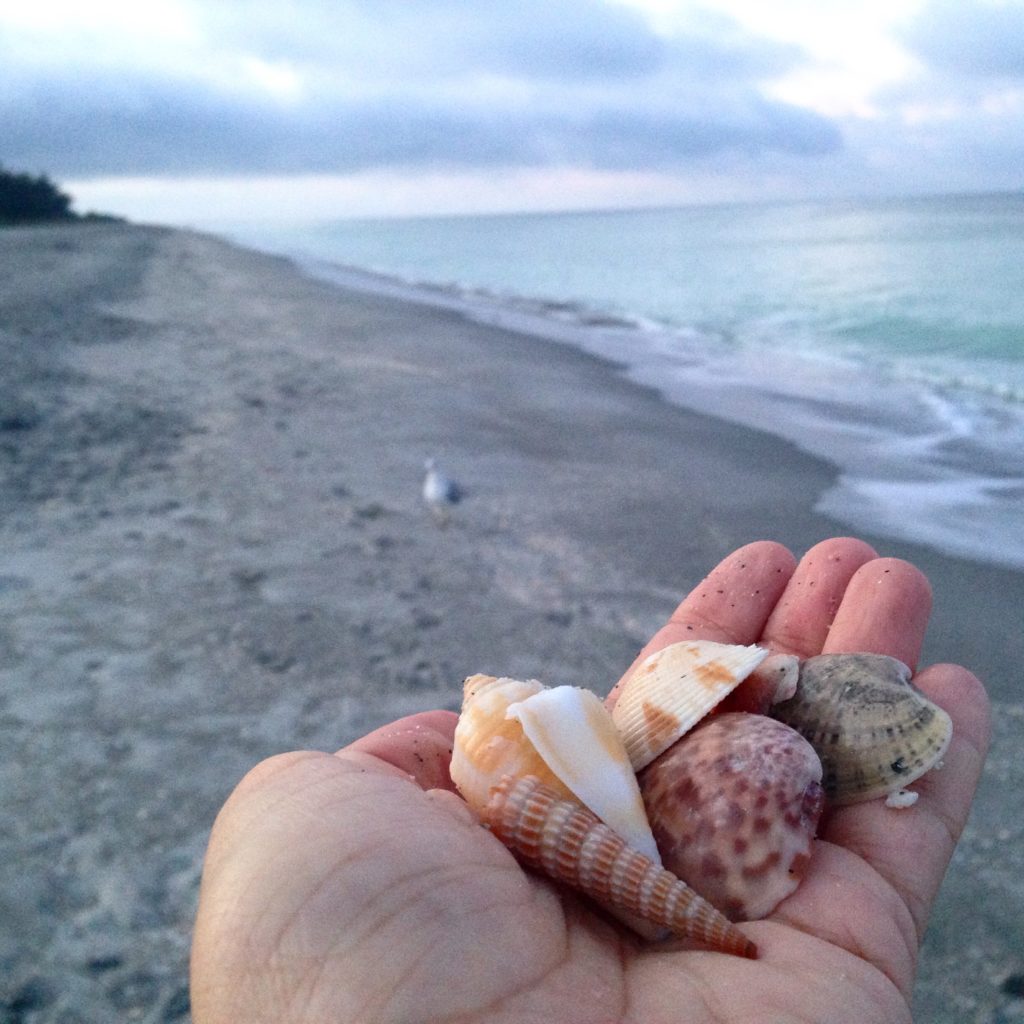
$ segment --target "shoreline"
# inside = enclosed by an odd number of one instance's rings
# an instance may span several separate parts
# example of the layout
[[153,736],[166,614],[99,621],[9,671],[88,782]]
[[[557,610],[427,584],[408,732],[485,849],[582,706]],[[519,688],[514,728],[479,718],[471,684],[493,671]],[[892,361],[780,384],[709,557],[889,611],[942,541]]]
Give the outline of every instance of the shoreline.
[[[458,314],[345,289],[303,274],[289,261],[195,233],[120,224],[0,233],[0,253],[13,271],[0,285],[0,339],[10,356],[0,374],[0,683],[0,741],[11,754],[0,767],[0,891],[12,893],[0,932],[1,1008],[32,992],[46,1022],[72,1006],[88,1019],[187,1020],[186,956],[201,859],[212,817],[241,774],[263,757],[296,747],[336,748],[383,722],[418,709],[457,706],[464,675],[487,670],[607,689],[649,635],[717,560],[744,542],[771,536],[799,553],[842,528],[812,509],[836,470],[778,438],[675,406],[610,362],[569,345],[474,322]],[[1024,906],[1019,835],[1024,787],[1015,753],[1024,734],[1017,683],[1024,639],[1010,624],[1024,597],[1024,575],[869,536],[881,552],[916,561],[932,578],[937,606],[924,657],[962,662],[983,677],[1003,714],[978,805],[938,904],[918,983],[920,1019],[943,1024],[1005,1004],[998,982],[1019,965]],[[448,530],[437,530],[419,501],[423,459],[435,455],[464,483],[469,495]]]
[[[1012,385],[1015,364],[993,381],[986,360],[917,360],[870,347],[846,346],[836,337],[826,344],[801,342],[799,332],[732,317],[728,310],[699,314],[676,308],[674,315],[606,279],[603,301],[586,291],[590,278],[568,275],[546,288],[534,277],[517,273],[518,262],[533,263],[521,245],[511,247],[511,265],[504,275],[491,260],[478,269],[459,260],[463,235],[452,236],[453,255],[437,266],[426,262],[423,232],[384,232],[377,243],[326,225],[276,230],[224,226],[226,236],[273,254],[285,254],[307,273],[346,287],[459,312],[478,322],[564,342],[624,365],[631,380],[655,386],[669,401],[690,410],[770,433],[839,468],[839,477],[819,501],[818,510],[844,523],[846,530],[926,544],[952,556],[1024,571],[1024,540],[1016,526],[1015,482],[1024,470],[1016,440],[1024,437],[1020,389]],[[475,244],[504,251],[501,240],[484,232]],[[407,243],[413,252],[405,259],[389,255],[386,238],[400,253]],[[631,276],[626,265],[619,266],[614,277]],[[377,269],[360,268],[360,258]],[[908,502],[915,512],[908,523]]]
[[[873,529],[858,530],[832,513],[845,496],[840,483],[842,468],[825,454],[812,452],[795,440],[733,415],[726,417],[674,398],[648,374],[639,373],[626,359],[588,345],[579,332],[568,328],[562,333],[555,322],[499,305],[475,308],[444,287],[412,283],[371,270],[330,264],[263,249],[255,249],[269,258],[282,260],[300,274],[347,292],[423,309],[428,314],[441,310],[485,330],[503,332],[544,345],[556,346],[606,367],[608,371],[669,408],[710,423],[707,431],[723,435],[721,447],[735,453],[743,451],[745,434],[758,438],[757,443],[806,459],[807,467],[816,466],[816,500],[809,502],[818,533],[804,521],[792,531],[782,526],[778,539],[798,553],[826,535],[853,533],[869,542],[883,555],[904,558],[917,564],[931,577],[964,579],[975,593],[971,596],[985,607],[981,622],[972,624],[976,632],[967,637],[957,628],[959,600],[945,601],[939,588],[932,623],[922,662],[958,661],[985,679],[994,678],[989,691],[1013,699],[1019,696],[1005,687],[998,669],[1007,655],[1024,662],[1024,637],[1002,635],[1002,597],[990,601],[983,584],[990,573],[998,582],[993,593],[1012,592],[1024,600],[1024,568],[1000,564],[992,559],[951,551],[918,539],[906,539]],[[991,655],[992,648],[1005,640],[1011,643],[1011,650]],[[206,236],[229,245],[247,248],[241,243],[213,234]],[[723,509],[735,507],[731,496],[722,495]],[[699,474],[703,480],[714,470],[704,464]],[[753,459],[752,468],[763,469],[761,459]]]

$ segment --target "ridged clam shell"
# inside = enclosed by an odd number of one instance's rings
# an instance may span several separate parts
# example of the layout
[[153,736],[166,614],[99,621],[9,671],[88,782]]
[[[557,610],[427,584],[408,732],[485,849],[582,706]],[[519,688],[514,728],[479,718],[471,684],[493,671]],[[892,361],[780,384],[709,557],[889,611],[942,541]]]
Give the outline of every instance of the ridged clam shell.
[[622,688],[612,713],[635,771],[639,771],[670,746],[707,714],[760,664],[770,652],[758,646],[727,645],[708,641],[693,641],[674,644],[654,653],[636,667]]
[[640,783],[649,817],[666,868],[672,871],[732,920],[754,920],[765,916],[796,888],[809,862],[812,844],[824,802],[821,761],[809,743],[795,730],[764,715],[747,713],[715,713],[687,734],[641,772]]
[[571,792],[557,777],[531,743],[526,739],[519,721],[508,716],[508,708],[544,690],[542,683],[478,674],[465,679],[462,710],[455,732],[450,771],[451,778],[468,804],[479,812],[486,805],[492,787],[505,775],[538,777],[564,798],[571,798]]
[[695,940],[718,950],[752,958],[757,956],[756,947],[728,920],[679,879],[627,845],[619,835],[574,801],[564,801],[536,778],[505,778],[495,787],[482,815],[484,823],[524,864],[581,891],[606,907],[622,910],[670,930],[677,936]]
[[526,736],[551,770],[581,803],[617,832],[632,846],[660,864],[660,858],[647,818],[637,779],[611,715],[602,702],[592,691],[570,686],[560,686],[541,691],[509,707],[507,715],[520,723]]
[[796,696],[771,708],[771,716],[795,728],[810,742],[822,760],[824,789],[831,804],[849,804],[885,796],[917,780],[943,757],[952,735],[952,723],[947,713],[925,697],[910,682],[910,668],[893,658],[873,653],[818,655],[802,662]]

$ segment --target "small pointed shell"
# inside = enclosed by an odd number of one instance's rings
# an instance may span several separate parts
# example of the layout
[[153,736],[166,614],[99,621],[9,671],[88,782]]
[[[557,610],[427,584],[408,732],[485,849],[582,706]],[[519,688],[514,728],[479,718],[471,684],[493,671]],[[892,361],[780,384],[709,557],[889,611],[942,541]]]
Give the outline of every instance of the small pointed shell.
[[802,662],[796,696],[771,708],[771,716],[792,726],[808,740],[820,756],[824,771],[823,783],[828,800],[834,804],[849,804],[886,796],[917,780],[940,761],[952,736],[952,723],[947,713],[922,695],[910,682],[910,668],[895,659],[874,653],[820,655]]
[[768,656],[767,649],[754,646],[727,645],[708,641],[695,641],[673,644],[653,654],[638,665],[622,687],[611,715],[621,734],[635,772],[639,771],[670,746],[707,714]]
[[508,708],[507,715],[520,723],[526,736],[551,770],[581,803],[617,832],[632,846],[660,864],[660,858],[647,818],[638,783],[624,746],[609,712],[595,693],[578,687],[560,686],[543,690]]
[[536,778],[504,778],[494,791],[481,817],[490,830],[528,866],[581,891],[606,907],[622,910],[668,929],[678,936],[697,940],[718,950],[752,958],[757,957],[756,947],[731,923],[679,879],[627,845],[620,836],[575,802],[562,800]]
[[542,683],[479,675],[466,678],[462,710],[455,732],[450,771],[451,778],[468,804],[479,812],[487,803],[492,788],[505,775],[537,777],[557,791],[562,798],[569,798],[572,792],[560,782],[533,745],[526,739],[520,722],[507,716],[509,707],[543,691]]

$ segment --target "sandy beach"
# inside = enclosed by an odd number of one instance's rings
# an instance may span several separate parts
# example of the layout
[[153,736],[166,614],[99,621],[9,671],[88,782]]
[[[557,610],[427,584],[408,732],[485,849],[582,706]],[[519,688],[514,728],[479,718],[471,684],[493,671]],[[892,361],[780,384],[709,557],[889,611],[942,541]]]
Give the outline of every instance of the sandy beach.
[[[718,559],[746,541],[771,537],[798,553],[847,528],[812,511],[835,469],[775,438],[681,409],[626,379],[616,366],[555,343],[470,322],[454,313],[349,291],[305,277],[287,262],[199,235],[154,228],[97,224],[0,231],[0,901],[0,1022],[188,1021],[187,958],[203,851],[215,812],[244,772],[265,756],[295,748],[335,749],[387,720],[422,709],[457,706],[463,677],[479,670],[607,690],[647,638]],[[927,936],[914,1007],[920,1024],[1024,1020],[1024,709],[1022,694],[1024,575],[869,536],[880,552],[910,559],[929,573],[936,607],[924,660],[962,662],[983,678],[994,700],[995,741],[975,811],[945,883]],[[423,461],[435,455],[469,491],[448,529],[437,529],[419,498]]]

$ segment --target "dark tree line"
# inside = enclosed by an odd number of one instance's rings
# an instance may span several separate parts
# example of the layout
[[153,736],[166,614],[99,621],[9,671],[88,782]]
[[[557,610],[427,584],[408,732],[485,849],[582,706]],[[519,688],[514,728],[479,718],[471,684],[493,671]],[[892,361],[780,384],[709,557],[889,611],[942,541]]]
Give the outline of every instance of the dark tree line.
[[23,224],[44,221],[59,221],[75,219],[76,215],[71,210],[72,199],[44,175],[35,176],[8,171],[0,165],[0,225]]

